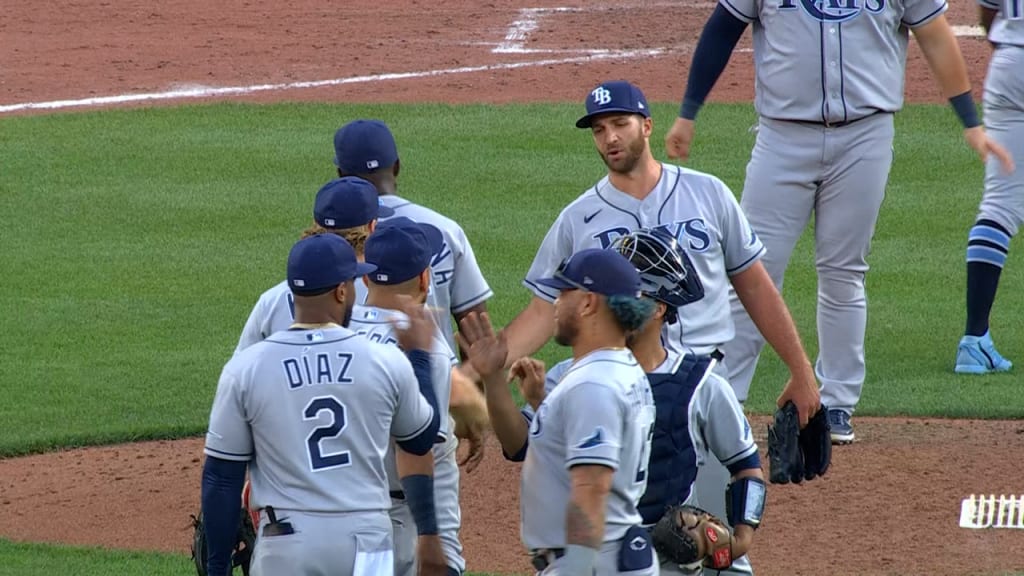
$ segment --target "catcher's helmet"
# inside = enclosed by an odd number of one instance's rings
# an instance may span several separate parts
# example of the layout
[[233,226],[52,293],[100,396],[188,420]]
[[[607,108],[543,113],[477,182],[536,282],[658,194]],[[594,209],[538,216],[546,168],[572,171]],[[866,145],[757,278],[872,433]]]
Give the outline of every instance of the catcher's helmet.
[[669,233],[661,229],[642,229],[617,238],[610,247],[625,256],[640,272],[642,283],[641,289],[644,294],[674,309],[698,301],[704,297],[703,285],[691,261],[676,239]]

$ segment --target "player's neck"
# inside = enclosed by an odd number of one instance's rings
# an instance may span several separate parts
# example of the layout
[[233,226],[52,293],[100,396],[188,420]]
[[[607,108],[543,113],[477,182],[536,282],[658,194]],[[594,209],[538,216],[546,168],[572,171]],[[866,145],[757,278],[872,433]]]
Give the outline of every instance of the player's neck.
[[387,310],[400,310],[404,307],[403,300],[404,294],[397,292],[393,292],[376,286],[368,291],[364,305]]
[[629,348],[645,372],[649,373],[653,371],[663,363],[667,357],[667,351],[661,343],[661,331],[651,329],[646,326],[644,330],[636,335],[629,344]]
[[652,192],[661,178],[662,165],[647,151],[634,168],[629,173],[609,172],[609,180],[615,188],[635,198],[643,200]]
[[313,328],[324,327],[328,325],[341,325],[340,319],[333,316],[331,311],[323,309],[302,309],[296,306],[294,316],[293,327]]
[[600,329],[577,334],[575,341],[572,346],[574,360],[578,360],[583,357],[596,351],[604,349],[626,349],[625,338],[619,331],[600,327]]

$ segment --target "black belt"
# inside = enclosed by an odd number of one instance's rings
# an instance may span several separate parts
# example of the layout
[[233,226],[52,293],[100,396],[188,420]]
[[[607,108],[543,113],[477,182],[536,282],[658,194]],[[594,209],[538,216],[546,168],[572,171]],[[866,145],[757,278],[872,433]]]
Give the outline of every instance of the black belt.
[[398,491],[390,491],[390,496],[392,499],[401,500],[405,500],[405,496],[404,491],[400,490],[396,490]]
[[807,125],[822,126],[829,128],[838,128],[853,124],[867,118],[872,117],[883,112],[877,109],[875,112],[857,118],[840,121],[834,121],[824,120],[820,121],[798,120],[787,120],[789,121]]
[[554,548],[550,549],[541,549],[532,551],[531,563],[537,571],[543,571],[553,562],[552,558],[556,560],[563,557],[565,554],[565,548]]

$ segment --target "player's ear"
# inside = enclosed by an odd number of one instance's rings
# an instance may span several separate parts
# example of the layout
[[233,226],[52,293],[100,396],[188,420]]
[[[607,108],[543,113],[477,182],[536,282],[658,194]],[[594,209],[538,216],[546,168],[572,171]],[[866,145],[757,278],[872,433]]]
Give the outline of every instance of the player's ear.
[[653,318],[660,319],[664,319],[668,309],[667,305],[661,302],[655,301],[656,306],[655,307]]
[[421,293],[425,294],[429,292],[429,288],[431,277],[431,269],[432,268],[428,267],[422,271],[419,276],[419,289]]
[[349,283],[342,283],[337,286],[334,291],[334,296],[336,300],[340,303],[346,303],[346,285]]
[[653,122],[652,118],[643,118],[642,123],[642,129],[644,137],[650,137],[653,131]]

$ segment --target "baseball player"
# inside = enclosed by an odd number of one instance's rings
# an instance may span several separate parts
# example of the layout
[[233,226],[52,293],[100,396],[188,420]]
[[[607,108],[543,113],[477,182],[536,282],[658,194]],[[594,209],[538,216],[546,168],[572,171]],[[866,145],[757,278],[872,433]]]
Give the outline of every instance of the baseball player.
[[[752,574],[747,554],[763,514],[766,492],[758,450],[742,408],[728,382],[713,371],[717,360],[707,355],[684,354],[664,347],[661,338],[663,325],[678,322],[692,304],[705,297],[704,288],[690,260],[674,238],[659,229],[636,231],[618,238],[611,247],[626,256],[641,274],[643,295],[657,303],[653,316],[642,328],[627,339],[628,346],[646,373],[650,382],[657,411],[652,442],[646,489],[638,505],[645,526],[653,527],[669,507],[686,502],[702,507],[734,527],[731,564],[722,571],[706,568],[705,574]],[[523,410],[528,418],[552,391],[572,364],[571,359],[556,364],[545,375],[543,363],[531,358],[522,358],[512,365],[511,376],[518,378],[529,407]],[[725,492],[714,492],[716,498],[699,499],[691,491],[699,471],[709,458],[714,458],[729,470],[731,481]],[[662,573],[686,573],[679,566],[663,561],[660,567]]]
[[[989,316],[995,297],[1001,272],[1007,257],[1010,240],[1017,232],[1024,217],[1024,175],[1017,171],[1009,175],[1001,171],[997,163],[990,160],[986,165],[985,190],[977,219],[969,234],[967,250],[966,328],[958,347],[955,369],[956,373],[979,374],[1007,371],[1012,368],[1012,363],[997,352],[989,332]],[[995,50],[990,58],[983,99],[985,128],[992,139],[1009,149],[1016,164],[1024,160],[1024,34],[1024,5],[1018,0],[979,0],[980,19]]]
[[534,566],[543,574],[582,576],[619,574],[658,575],[658,564],[637,506],[647,482],[647,469],[655,412],[650,386],[638,362],[625,346],[626,334],[640,327],[652,313],[653,303],[640,297],[640,278],[636,269],[620,254],[612,250],[591,249],[575,253],[548,278],[538,279],[539,284],[557,293],[555,341],[572,348],[573,362],[557,388],[543,400],[530,422],[523,418],[506,386],[505,369],[508,350],[505,334],[496,337],[487,315],[471,314],[461,321],[458,339],[477,372],[482,376],[493,426],[507,456],[524,460],[521,482],[521,538],[532,555]]
[[[379,202],[377,192],[372,184],[360,178],[352,177],[343,177],[331,180],[321,187],[316,196],[313,211],[313,225],[302,233],[303,238],[327,232],[339,235],[352,246],[359,260],[363,260],[363,247],[367,238],[374,229],[379,218],[392,216],[395,212]],[[294,321],[294,300],[287,281],[282,281],[262,294],[248,317],[236,348],[236,354],[254,344],[263,340],[273,333],[286,328]],[[361,277],[355,280],[356,303],[361,302],[365,299],[366,288]]]
[[[334,162],[339,176],[355,175],[372,182],[380,194],[380,202],[399,216],[433,225],[444,234],[444,247],[431,263],[432,283],[427,305],[435,311],[438,323],[450,348],[458,352],[453,333],[451,317],[457,322],[471,311],[482,312],[487,310],[486,303],[494,294],[481,272],[469,239],[459,224],[435,211],[396,195],[401,164],[393,133],[383,121],[374,119],[356,119],[340,127],[334,135]],[[472,472],[484,456],[483,436],[489,424],[482,396],[469,377],[457,369],[452,371],[451,411],[457,419],[456,434],[470,446],[459,465],[465,465],[467,472]]]
[[420,539],[421,569],[434,575],[445,572],[433,504],[432,449],[440,424],[427,353],[433,327],[422,312],[407,310],[414,325],[402,338],[410,352],[408,360],[397,348],[368,341],[347,328],[354,301],[353,279],[375,270],[374,266],[358,262],[351,246],[336,234],[309,236],[295,244],[288,257],[287,282],[294,295],[295,323],[232,357],[222,371],[211,413],[206,442],[201,501],[207,525],[208,575],[223,576],[230,573],[229,560],[238,524],[240,497],[247,467],[252,481],[251,505],[261,512],[251,568],[252,575],[300,574],[383,575],[393,573],[392,536],[384,457],[392,436],[401,450],[399,475],[422,535]]
[[392,210],[395,215],[430,224],[441,231],[444,237],[444,247],[431,263],[433,287],[428,301],[438,314],[438,322],[451,349],[456,349],[450,314],[458,321],[471,311],[486,312],[486,302],[493,296],[493,292],[482,275],[469,240],[462,228],[454,221],[428,208],[412,202],[397,195],[398,177],[401,165],[393,134],[383,121],[370,119],[358,119],[345,124],[334,135],[335,164],[339,176],[358,176],[372,182],[379,194],[382,205]]
[[[893,115],[902,105],[908,30],[912,31],[963,125],[966,142],[984,159],[992,154],[1009,167],[1011,160],[1003,148],[990,139],[978,122],[963,59],[946,17],[946,0],[850,0],[845,2],[808,0],[719,0],[696,47],[680,115],[665,138],[668,157],[686,159],[693,134],[695,117],[748,23],[753,23],[754,56],[757,81],[755,107],[759,115],[757,138],[747,169],[741,205],[767,252],[761,260],[779,289],[792,251],[813,213],[818,281],[818,357],[814,370],[822,385],[821,401],[827,408],[834,443],[848,443],[855,439],[850,419],[861,393],[865,375],[864,344],[866,305],[864,281],[870,244],[893,158]],[[737,336],[723,349],[729,380],[742,402],[746,398],[766,332],[740,294],[730,299]],[[802,421],[813,414],[798,405]]]
[[510,362],[538,351],[550,337],[553,321],[553,302],[557,294],[536,282],[554,271],[559,262],[570,254],[585,248],[606,248],[618,237],[640,228],[662,228],[677,238],[692,260],[706,288],[706,297],[690,307],[689,313],[676,324],[666,326],[666,344],[674,350],[720,355],[719,349],[734,337],[734,327],[727,308],[729,286],[734,288],[755,319],[757,325],[787,365],[792,376],[779,399],[779,406],[792,399],[799,408],[803,425],[818,410],[819,400],[814,373],[785,304],[760,261],[765,251],[728,187],[713,175],[655,161],[648,142],[653,126],[648,105],[641,89],[627,82],[615,81],[599,85],[586,96],[586,114],[577,121],[577,128],[591,128],[594,143],[608,168],[608,175],[563,209],[542,242],[524,282],[534,295],[529,304],[504,330],[509,342]]
[[[431,280],[430,263],[443,247],[444,240],[440,230],[428,224],[418,223],[403,217],[396,217],[381,222],[367,241],[365,255],[367,263],[376,266],[376,270],[366,277],[368,293],[365,306],[356,306],[350,325],[351,329],[373,341],[393,345],[398,343],[395,324],[403,318],[404,301],[409,300],[422,308],[425,304]],[[443,417],[433,451],[434,459],[435,498],[439,533],[449,565],[448,575],[457,576],[466,569],[458,534],[461,522],[459,499],[459,470],[456,458],[457,441],[454,434],[454,421]],[[394,527],[395,551],[395,575],[400,576],[414,576],[416,534],[410,509],[393,469],[389,467],[388,471],[391,482],[392,507],[390,512]],[[439,406],[447,406],[450,394],[450,372],[456,358],[441,334],[435,330],[430,352],[432,377]]]

